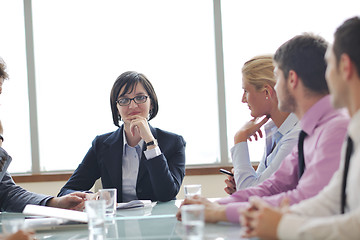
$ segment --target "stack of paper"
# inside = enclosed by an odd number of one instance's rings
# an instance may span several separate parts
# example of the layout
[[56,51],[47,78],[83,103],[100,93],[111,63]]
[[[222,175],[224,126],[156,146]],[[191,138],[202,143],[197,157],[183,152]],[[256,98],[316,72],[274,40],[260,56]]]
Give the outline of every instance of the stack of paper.
[[117,203],[117,209],[127,209],[134,208],[147,207],[151,207],[152,205],[152,204],[151,200],[134,200],[129,202],[123,203]]

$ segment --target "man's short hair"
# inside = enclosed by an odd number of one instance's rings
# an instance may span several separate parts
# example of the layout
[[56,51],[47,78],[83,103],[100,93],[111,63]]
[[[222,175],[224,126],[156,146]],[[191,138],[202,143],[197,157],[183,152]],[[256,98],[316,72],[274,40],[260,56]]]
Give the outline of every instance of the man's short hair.
[[323,94],[328,94],[329,92],[325,77],[325,73],[327,65],[324,58],[328,45],[325,39],[319,36],[308,33],[304,33],[304,34],[296,36],[286,42],[278,48],[274,56],[274,61],[284,73],[285,79],[287,79],[290,70],[294,70],[301,79],[305,87],[312,92]]
[[338,64],[342,53],[346,53],[354,63],[357,69],[358,76],[360,76],[360,17],[354,17],[345,21],[342,25],[338,27],[334,35],[335,39],[334,38],[333,50]]

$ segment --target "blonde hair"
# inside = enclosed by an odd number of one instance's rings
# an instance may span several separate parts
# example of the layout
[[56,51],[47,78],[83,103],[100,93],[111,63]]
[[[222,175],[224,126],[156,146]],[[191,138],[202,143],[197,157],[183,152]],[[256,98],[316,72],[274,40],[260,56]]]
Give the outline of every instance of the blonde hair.
[[275,87],[276,81],[274,75],[273,57],[270,53],[269,55],[262,55],[254,57],[245,63],[242,69],[243,78],[244,77],[245,77],[249,84],[253,85],[257,91],[259,91],[263,90],[266,84],[270,85],[273,89]]

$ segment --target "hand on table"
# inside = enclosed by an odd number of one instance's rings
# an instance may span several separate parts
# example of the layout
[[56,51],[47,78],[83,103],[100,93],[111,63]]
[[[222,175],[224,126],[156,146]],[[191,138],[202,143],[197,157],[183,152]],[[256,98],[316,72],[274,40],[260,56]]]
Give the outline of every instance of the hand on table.
[[84,209],[85,201],[88,200],[89,195],[88,193],[80,192],[74,192],[67,195],[60,197],[55,197],[48,201],[47,206],[75,210],[81,211]]
[[249,238],[254,237],[258,237],[262,239],[277,239],[277,231],[278,225],[284,213],[282,212],[288,207],[283,205],[283,208],[276,208],[269,205],[264,201],[258,197],[253,197],[249,199],[250,206],[246,209],[240,210],[241,215],[240,217],[240,221],[245,230],[243,237]]
[[184,200],[179,208],[177,213],[176,216],[179,221],[181,221],[181,207],[184,205],[197,204],[201,204],[205,206],[204,214],[205,222],[214,223],[221,221],[228,221],[226,217],[226,215],[225,206],[219,204],[215,202],[212,202],[205,198],[197,196],[192,197],[194,198],[188,198]]
[[100,194],[100,192],[96,192],[98,193],[86,193],[86,197],[85,199],[86,201],[91,200],[99,200]]

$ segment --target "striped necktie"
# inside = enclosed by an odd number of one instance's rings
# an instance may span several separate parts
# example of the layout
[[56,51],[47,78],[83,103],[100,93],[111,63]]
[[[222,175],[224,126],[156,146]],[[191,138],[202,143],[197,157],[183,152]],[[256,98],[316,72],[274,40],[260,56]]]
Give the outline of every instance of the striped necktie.
[[349,170],[350,158],[352,154],[353,150],[353,142],[351,138],[349,137],[348,136],[347,142],[347,146],[345,158],[344,172],[342,185],[341,194],[341,212],[343,215],[345,211],[346,199],[346,189],[348,170]]

